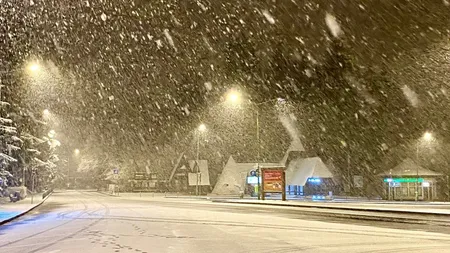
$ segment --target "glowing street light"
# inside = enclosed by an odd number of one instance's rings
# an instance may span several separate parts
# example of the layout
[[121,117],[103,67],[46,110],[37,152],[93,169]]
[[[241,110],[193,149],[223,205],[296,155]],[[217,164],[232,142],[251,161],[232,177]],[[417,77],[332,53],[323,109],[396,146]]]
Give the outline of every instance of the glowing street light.
[[79,155],[80,154],[80,150],[79,149],[75,149],[74,152],[75,155]]
[[196,173],[196,195],[199,195],[199,183],[201,175],[200,171],[199,170],[199,160],[200,142],[200,137],[201,133],[205,132],[207,129],[206,125],[202,123],[202,124],[199,125],[197,129],[198,133],[197,134],[197,141],[196,160],[197,166]]
[[428,142],[433,140],[433,136],[432,133],[428,132],[425,132],[422,138],[424,138],[422,139]]
[[48,109],[44,109],[43,111],[43,115],[46,116],[47,116],[51,113],[50,112]]
[[233,104],[237,104],[240,103],[241,98],[241,94],[239,92],[232,90],[233,91],[229,91],[226,97],[226,99],[229,103]]
[[[253,108],[256,113],[256,130],[257,152],[257,168],[258,174],[260,169],[259,162],[261,159],[261,154],[260,156],[261,151],[260,138],[260,130],[259,111],[258,107],[265,104],[270,103],[275,103],[280,106],[285,105],[287,103],[285,99],[281,98],[275,98],[277,99],[272,99],[259,103],[253,103],[250,101],[249,105],[253,107]],[[241,103],[241,99],[242,95],[241,93],[235,90],[230,90],[226,95],[226,101],[231,104],[234,105],[238,105]],[[258,177],[258,189],[262,189],[260,187],[259,176]],[[258,192],[258,199],[262,198],[261,197],[260,192]]]
[[51,138],[54,138],[56,135],[56,131],[55,130],[51,130],[48,132],[48,136]]
[[206,127],[205,124],[200,124],[198,128],[199,131],[202,132],[206,131]]
[[28,68],[31,72],[36,72],[40,70],[40,66],[36,63],[33,63],[29,65]]

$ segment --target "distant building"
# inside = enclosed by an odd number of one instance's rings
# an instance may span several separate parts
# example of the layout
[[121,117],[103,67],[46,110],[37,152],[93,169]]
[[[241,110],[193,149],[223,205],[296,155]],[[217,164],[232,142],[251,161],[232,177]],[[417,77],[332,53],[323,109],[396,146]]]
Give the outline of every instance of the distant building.
[[210,181],[208,164],[208,160],[187,160],[183,153],[182,153],[173,168],[170,176],[168,180],[168,184],[169,190],[173,191],[182,192],[187,192],[194,193],[198,184],[200,193],[206,193],[210,191]]
[[441,173],[426,169],[417,164],[411,159],[407,158],[395,167],[385,172],[379,174],[383,181],[384,193],[385,198],[391,200],[415,200],[417,190],[418,200],[436,200],[442,198],[439,194],[438,187],[444,182],[440,182],[444,175]]
[[[212,192],[212,194],[221,195],[239,195],[240,191],[244,191],[250,171],[256,170],[258,163],[238,163],[230,156]],[[260,167],[267,167],[284,166],[284,164],[280,163],[259,163],[259,168]]]
[[[312,194],[318,193],[329,194],[323,188],[322,182],[328,180],[332,181],[333,176],[328,168],[319,157],[302,157],[304,149],[300,141],[293,141],[280,162],[274,163],[240,163],[235,161],[231,155],[228,160],[211,194],[222,195],[238,195],[242,191],[247,193],[257,191],[257,184],[258,178],[254,176],[250,176],[250,172],[258,168],[277,167],[286,167],[286,187],[287,194],[294,195],[304,195],[305,193]],[[304,188],[306,186],[312,191],[305,191]]]

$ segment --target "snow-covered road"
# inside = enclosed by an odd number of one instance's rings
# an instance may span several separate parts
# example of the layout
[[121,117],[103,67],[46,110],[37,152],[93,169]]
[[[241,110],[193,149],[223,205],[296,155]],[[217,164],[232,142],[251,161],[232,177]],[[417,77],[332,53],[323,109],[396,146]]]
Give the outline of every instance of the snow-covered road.
[[31,213],[18,220],[0,228],[0,251],[5,252],[83,252],[259,252],[410,252],[444,252],[450,248],[450,233],[449,229],[433,230],[433,226],[425,226],[405,224],[366,223],[347,220],[326,219],[300,215],[290,208],[250,206],[221,203],[213,203],[202,200],[170,199],[159,197],[139,199],[107,196],[93,192],[56,192],[41,206]]

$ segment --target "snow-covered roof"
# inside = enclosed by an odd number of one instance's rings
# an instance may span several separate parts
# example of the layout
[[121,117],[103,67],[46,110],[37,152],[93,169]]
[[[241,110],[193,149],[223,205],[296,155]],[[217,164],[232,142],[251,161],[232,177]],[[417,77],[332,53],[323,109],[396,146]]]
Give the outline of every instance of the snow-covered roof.
[[300,140],[298,139],[293,141],[292,141],[282,160],[281,162],[282,164],[286,164],[287,160],[289,156],[289,153],[293,151],[305,151],[305,150]]
[[299,185],[304,186],[308,178],[314,177],[321,178],[332,178],[333,176],[331,172],[328,168],[323,162],[320,157],[312,157],[308,158],[302,158],[291,161],[286,171],[286,185]]
[[[246,182],[246,178],[250,171],[256,169],[258,165],[257,163],[236,163],[232,156],[230,157],[222,172],[222,173],[219,177],[217,182],[211,194],[224,195],[237,195],[240,191],[244,189]],[[284,166],[283,164],[277,163],[259,163],[259,167],[275,167]]]
[[177,170],[178,169],[183,157],[184,157],[184,152],[178,157],[177,161],[174,166],[171,172],[171,174],[169,178],[168,182],[172,182],[171,181],[173,178]]
[[421,176],[441,176],[444,174],[429,170],[424,168],[419,165],[416,164],[411,158],[407,158],[394,168],[379,174],[381,176],[415,176],[418,174]]
[[[207,160],[200,160],[198,161],[199,167],[199,185],[210,185],[210,181],[209,174],[208,164]],[[193,186],[197,185],[197,174],[195,173],[197,168],[195,160],[190,160],[188,161],[191,173],[188,173],[188,180],[189,186]]]

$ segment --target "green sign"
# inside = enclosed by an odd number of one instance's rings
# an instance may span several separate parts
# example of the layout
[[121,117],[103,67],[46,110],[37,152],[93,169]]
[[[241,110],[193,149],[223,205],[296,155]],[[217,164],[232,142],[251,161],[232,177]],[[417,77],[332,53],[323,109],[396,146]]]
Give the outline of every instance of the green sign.
[[388,182],[403,183],[411,183],[420,182],[424,182],[424,179],[422,178],[384,178],[384,182]]

